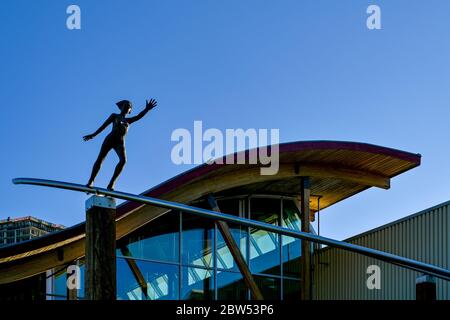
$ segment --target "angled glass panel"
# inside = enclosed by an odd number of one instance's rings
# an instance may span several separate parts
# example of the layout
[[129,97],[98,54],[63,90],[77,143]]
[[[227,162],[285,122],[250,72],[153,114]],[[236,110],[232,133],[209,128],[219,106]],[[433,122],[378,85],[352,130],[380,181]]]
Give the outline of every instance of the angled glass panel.
[[247,300],[247,287],[245,283],[241,274],[240,273],[232,272],[218,271],[217,276],[217,284],[218,300]]
[[[283,264],[283,276],[296,277],[296,278],[300,277],[300,272],[301,244],[301,240],[287,236],[282,236]],[[293,230],[300,231],[301,227],[300,213],[294,201],[292,200],[283,200],[283,217],[282,226]]]
[[182,263],[185,265],[192,265],[204,267],[213,268],[214,264],[214,223],[212,220],[201,218],[191,214],[183,213],[182,216]]
[[[217,237],[217,267],[220,269],[239,271],[238,267],[235,262],[233,257],[219,229],[218,228]],[[238,224],[227,223],[233,238],[240,250],[245,260],[246,259],[247,237],[247,228],[236,225]],[[232,215],[239,216],[239,207],[240,199],[230,199],[217,202],[222,213],[226,213]]]
[[177,265],[173,265],[161,263],[157,263],[130,259],[135,264],[141,275],[145,283],[146,288],[138,281],[129,264],[125,258],[117,258],[117,300],[177,300],[179,297],[179,269]]
[[130,257],[162,261],[175,262],[179,262],[179,213],[177,212],[171,211],[159,217],[143,226],[129,235],[117,242],[117,256],[128,256]]
[[182,267],[182,281],[181,300],[210,300],[214,299],[214,274],[213,270],[211,270],[200,268]]
[[[278,234],[258,229],[250,228],[250,253],[250,268],[253,273],[275,274],[280,275],[280,238]],[[281,208],[281,199],[259,198],[252,198],[250,206],[250,218],[253,220],[261,221],[275,225],[279,225],[279,220]]]
[[67,274],[65,270],[55,275],[54,282],[54,289],[53,294],[60,296],[64,296],[67,297]]

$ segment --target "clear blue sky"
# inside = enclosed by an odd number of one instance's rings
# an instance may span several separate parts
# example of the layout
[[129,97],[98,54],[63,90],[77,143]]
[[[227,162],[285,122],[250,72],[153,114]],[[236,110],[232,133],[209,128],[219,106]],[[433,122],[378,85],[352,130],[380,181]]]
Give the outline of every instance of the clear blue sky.
[[[218,128],[280,128],[281,142],[304,140],[346,140],[372,143],[423,154],[422,166],[394,179],[390,191],[371,189],[322,212],[322,235],[342,239],[450,199],[449,141],[450,133],[450,2],[446,0],[346,1],[263,1],[257,0],[193,1],[33,1],[1,0],[0,5],[0,99],[2,106],[0,177],[0,218],[31,215],[68,226],[83,221],[86,195],[64,191],[12,185],[13,177],[37,177],[85,183],[106,132],[89,142],[82,142],[83,135],[93,132],[116,107],[113,102],[125,98],[134,101],[134,113],[138,112],[147,97],[157,97],[160,106],[140,122],[131,127],[127,140],[128,161],[116,189],[139,193],[189,168],[172,164],[170,157],[172,131],[177,128],[192,128],[194,120],[203,120],[204,126]],[[366,28],[366,9],[369,4],[378,4],[382,11],[382,30],[371,31]],[[81,7],[82,30],[69,31],[66,27],[66,7],[74,3]],[[98,185],[106,185],[118,158],[112,152],[104,165],[97,180]]]

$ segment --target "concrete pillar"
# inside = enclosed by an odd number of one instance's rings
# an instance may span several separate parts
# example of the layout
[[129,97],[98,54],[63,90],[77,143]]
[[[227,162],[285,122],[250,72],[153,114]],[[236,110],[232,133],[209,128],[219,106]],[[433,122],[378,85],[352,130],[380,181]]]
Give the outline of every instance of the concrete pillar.
[[85,254],[85,298],[88,300],[116,300],[116,230],[115,225],[116,207],[115,200],[112,198],[94,195],[86,201],[86,231]]

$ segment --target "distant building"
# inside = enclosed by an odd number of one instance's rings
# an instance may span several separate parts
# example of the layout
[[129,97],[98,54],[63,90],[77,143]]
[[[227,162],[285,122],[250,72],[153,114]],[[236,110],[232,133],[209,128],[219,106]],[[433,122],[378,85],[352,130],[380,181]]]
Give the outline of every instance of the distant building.
[[64,226],[56,224],[50,223],[46,221],[29,216],[25,217],[12,219],[8,218],[9,219],[0,220],[0,246],[4,246],[6,245],[13,244],[32,239],[52,232],[57,231],[64,229]]

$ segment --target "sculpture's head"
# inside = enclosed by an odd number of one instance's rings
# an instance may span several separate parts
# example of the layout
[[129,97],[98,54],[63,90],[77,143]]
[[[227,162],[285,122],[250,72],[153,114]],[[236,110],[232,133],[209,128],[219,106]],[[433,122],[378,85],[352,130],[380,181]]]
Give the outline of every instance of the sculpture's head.
[[119,108],[120,109],[122,114],[130,114],[132,109],[132,103],[128,100],[122,100],[116,103],[116,104]]

